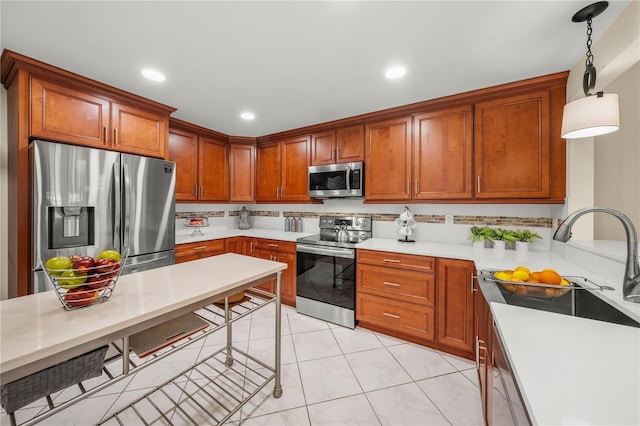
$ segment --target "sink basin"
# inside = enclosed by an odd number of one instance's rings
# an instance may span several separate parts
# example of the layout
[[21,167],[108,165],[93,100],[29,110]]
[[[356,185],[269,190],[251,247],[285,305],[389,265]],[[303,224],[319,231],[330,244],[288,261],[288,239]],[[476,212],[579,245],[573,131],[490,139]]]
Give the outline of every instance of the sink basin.
[[591,319],[640,328],[640,323],[609,304],[596,295],[590,290],[582,289],[576,290],[572,290],[566,294],[556,298],[550,299],[543,299],[512,293],[504,289],[502,285],[497,285],[507,304],[525,307],[574,316]]
[[640,328],[640,323],[617,309],[601,299],[590,291],[585,290],[575,291],[575,316],[597,320]]

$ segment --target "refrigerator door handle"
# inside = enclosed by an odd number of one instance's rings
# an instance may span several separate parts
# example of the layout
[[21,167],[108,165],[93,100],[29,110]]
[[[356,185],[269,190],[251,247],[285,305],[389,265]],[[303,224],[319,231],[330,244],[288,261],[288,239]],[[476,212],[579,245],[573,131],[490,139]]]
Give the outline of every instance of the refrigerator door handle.
[[120,249],[120,229],[121,213],[120,206],[121,202],[120,197],[120,166],[118,162],[113,164],[112,177],[112,237],[113,247],[118,250]]
[[123,164],[123,190],[122,205],[122,209],[124,213],[124,218],[122,248],[123,251],[129,247],[130,219],[130,210],[128,205],[129,203],[130,187],[131,183],[130,179],[129,164]]

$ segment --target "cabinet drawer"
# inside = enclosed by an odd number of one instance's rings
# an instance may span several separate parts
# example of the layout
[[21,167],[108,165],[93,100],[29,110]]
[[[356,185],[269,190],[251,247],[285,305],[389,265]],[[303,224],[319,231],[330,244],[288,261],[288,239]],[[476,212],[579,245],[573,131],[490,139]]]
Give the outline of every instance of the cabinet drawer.
[[358,274],[357,287],[358,292],[365,292],[374,294],[384,297],[392,297],[396,299],[420,304],[424,305],[433,306],[435,298],[435,275],[431,273],[423,273],[411,271],[399,271],[388,268],[363,264],[357,267]]
[[435,272],[435,258],[426,256],[403,254],[389,252],[366,250],[357,250],[357,262],[375,265],[383,265],[388,267],[414,270],[424,272]]
[[181,244],[176,245],[176,255],[178,256],[182,254],[194,254],[214,251],[218,251],[220,252],[215,254],[220,254],[224,253],[224,242],[223,238],[218,240],[210,240],[191,243]]
[[287,241],[267,239],[258,238],[254,242],[253,248],[256,249],[270,250],[283,252],[296,253],[296,243]]
[[432,307],[427,307],[405,302],[401,302],[361,293],[357,295],[356,316],[358,320],[378,325],[392,330],[426,339],[433,340],[435,335],[434,328],[434,311]]

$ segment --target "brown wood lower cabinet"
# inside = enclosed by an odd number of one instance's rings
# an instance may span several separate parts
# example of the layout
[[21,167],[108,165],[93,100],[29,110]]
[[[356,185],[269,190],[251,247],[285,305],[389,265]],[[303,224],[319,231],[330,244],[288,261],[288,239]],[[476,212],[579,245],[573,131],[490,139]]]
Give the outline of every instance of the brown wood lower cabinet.
[[364,322],[374,324],[387,329],[424,339],[432,340],[435,336],[434,323],[434,313],[433,308],[397,301],[392,299],[374,296],[364,293],[359,295],[358,294],[356,311],[358,320]]
[[218,240],[209,240],[198,242],[182,244],[176,244],[176,257],[175,262],[176,264],[199,259],[218,255],[224,253],[224,242],[223,238]]
[[474,300],[471,285],[471,280],[474,269],[473,262],[466,261],[370,250],[357,250],[356,316],[360,326],[471,359],[474,354]]
[[472,289],[472,280],[474,269],[474,262],[439,258],[438,263],[437,277],[438,287],[437,317],[438,327],[437,339],[440,344],[464,352],[460,354],[469,356],[473,353],[474,341],[474,301]]
[[[268,260],[278,261],[287,264],[287,268],[283,272],[281,280],[281,298],[283,303],[294,307],[296,303],[296,243],[284,241],[258,238],[247,238],[243,243],[246,255],[252,256]],[[263,284],[257,287],[269,292],[275,292],[275,279]]]

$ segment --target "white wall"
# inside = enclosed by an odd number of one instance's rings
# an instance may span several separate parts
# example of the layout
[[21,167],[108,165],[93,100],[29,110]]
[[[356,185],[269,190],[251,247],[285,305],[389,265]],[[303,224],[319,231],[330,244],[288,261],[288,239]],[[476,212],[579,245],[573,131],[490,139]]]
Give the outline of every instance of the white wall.
[[[607,93],[616,93],[619,97],[620,121],[620,129],[616,132],[599,137],[594,147],[594,197],[595,205],[613,208],[627,215],[634,223],[636,229],[640,229],[640,70],[640,61],[606,87]],[[609,215],[594,215],[594,239],[601,240],[626,240],[624,229],[616,218]]]
[[[635,130],[628,127],[625,133],[617,132],[611,135],[571,140],[567,141],[567,211],[572,212],[581,208],[594,206],[596,202],[596,179],[600,180],[609,173],[613,173],[620,179],[638,186],[637,154],[635,170],[622,170],[617,166],[610,166],[600,162],[596,166],[596,152],[600,153],[606,149],[607,139],[629,138],[628,142],[638,144],[640,137],[637,129],[638,113],[631,119],[636,122]],[[594,64],[597,69],[596,91],[604,90],[609,93],[616,93],[607,87],[640,61],[640,1],[631,1],[627,7],[605,32],[601,35],[591,49],[595,57]],[[583,97],[582,80],[585,67],[583,56],[570,72],[567,87],[567,102]],[[581,218],[572,229],[574,239],[589,240],[594,239],[594,229],[595,215],[586,215]],[[637,89],[618,85],[618,95],[628,92],[628,96],[639,97]],[[605,191],[623,193],[618,190],[618,185],[608,187]],[[568,21],[567,25],[583,25],[586,30],[586,23],[574,24]],[[621,111],[622,118],[633,111]],[[594,31],[597,31],[597,18],[594,18]],[[624,206],[623,202],[615,201],[613,205]],[[629,126],[628,119],[626,124],[621,121],[621,126]],[[605,202],[614,202],[610,199],[600,200]],[[576,46],[576,49],[583,49],[583,46]],[[620,104],[621,109],[628,108]],[[622,84],[629,84],[627,80]]]

